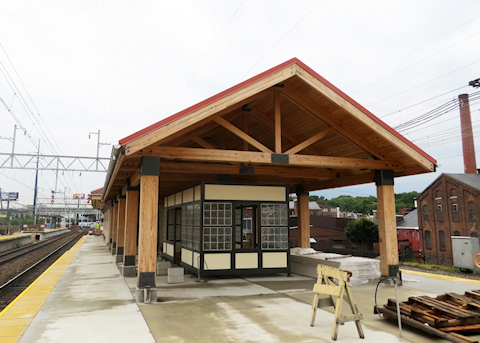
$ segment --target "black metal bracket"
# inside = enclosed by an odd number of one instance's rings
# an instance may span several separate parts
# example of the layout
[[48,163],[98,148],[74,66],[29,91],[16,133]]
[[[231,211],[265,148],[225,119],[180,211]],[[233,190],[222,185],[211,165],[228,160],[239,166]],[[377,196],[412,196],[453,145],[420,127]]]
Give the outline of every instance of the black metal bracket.
[[393,170],[375,170],[375,174],[374,179],[376,186],[389,185],[394,185],[394,174]]
[[239,169],[239,173],[242,174],[247,174],[251,175],[255,174],[255,170],[253,166],[240,166]]
[[271,162],[274,163],[289,164],[289,155],[287,154],[277,154],[273,153],[275,154],[271,154]]

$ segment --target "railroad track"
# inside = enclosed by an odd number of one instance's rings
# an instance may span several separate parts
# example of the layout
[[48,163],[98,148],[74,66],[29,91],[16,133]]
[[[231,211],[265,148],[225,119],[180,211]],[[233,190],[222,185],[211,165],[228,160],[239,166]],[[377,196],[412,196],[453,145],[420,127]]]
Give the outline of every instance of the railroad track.
[[25,254],[29,253],[42,248],[62,239],[73,233],[68,232],[42,241],[27,245],[14,249],[4,252],[0,254],[0,266],[7,263],[12,261],[20,257]]
[[51,265],[77,242],[82,236],[86,234],[85,230],[73,232],[66,236],[62,236],[57,239],[48,241],[50,244],[42,246],[34,250],[24,249],[22,254],[17,248],[11,256],[0,255],[0,261],[4,261],[0,266],[0,312],[4,308],[35,280]]

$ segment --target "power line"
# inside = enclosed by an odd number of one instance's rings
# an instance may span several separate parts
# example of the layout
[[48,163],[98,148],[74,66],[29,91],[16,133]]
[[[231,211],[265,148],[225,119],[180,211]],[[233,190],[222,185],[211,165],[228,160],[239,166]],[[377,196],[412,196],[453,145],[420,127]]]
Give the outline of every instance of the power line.
[[352,95],[364,90],[372,86],[389,78],[405,70],[434,56],[441,52],[442,52],[478,34],[480,31],[477,32],[467,37],[440,50],[432,54],[405,67],[375,82],[356,91],[352,93]]
[[215,47],[220,39],[221,38],[231,22],[242,5],[244,1],[245,0],[242,0],[225,26],[222,31],[213,44],[203,59],[197,67],[193,74],[183,89],[170,107],[167,112],[167,116],[168,115],[181,96],[187,88],[201,67]]
[[411,108],[424,103],[442,96],[469,86],[466,85],[441,94],[428,99],[424,100],[420,102],[406,107],[396,111],[390,113],[379,117],[380,118],[384,118],[391,115],[396,114],[407,109]]
[[252,70],[273,50],[277,45],[305,19],[322,1],[323,0],[320,0],[291,28],[277,43],[254,64],[239,80],[240,81]]
[[348,87],[365,78],[376,73],[381,70],[410,55],[420,50],[425,47],[442,38],[454,31],[455,31],[464,26],[480,18],[480,16],[478,16],[474,18],[459,26],[452,30],[451,30],[444,34],[427,43],[416,49],[389,63],[370,73],[345,86],[344,88],[348,88]]
[[379,103],[392,98],[396,96],[400,95],[424,85],[439,79],[456,72],[463,69],[480,62],[480,60],[476,60],[476,61],[459,68],[447,73],[435,78],[412,87],[408,89],[388,97],[366,106],[367,108],[375,105]]

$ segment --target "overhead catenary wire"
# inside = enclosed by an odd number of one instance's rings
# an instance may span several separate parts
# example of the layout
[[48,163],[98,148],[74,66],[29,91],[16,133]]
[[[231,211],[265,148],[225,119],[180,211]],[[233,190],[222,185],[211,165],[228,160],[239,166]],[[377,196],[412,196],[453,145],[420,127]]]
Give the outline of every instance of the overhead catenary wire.
[[451,30],[447,32],[423,45],[404,55],[385,65],[366,75],[352,82],[345,86],[345,88],[347,88],[356,83],[364,79],[369,76],[374,74],[399,61],[412,54],[437,41],[451,33],[468,24],[480,18],[480,16],[476,16],[476,17]]

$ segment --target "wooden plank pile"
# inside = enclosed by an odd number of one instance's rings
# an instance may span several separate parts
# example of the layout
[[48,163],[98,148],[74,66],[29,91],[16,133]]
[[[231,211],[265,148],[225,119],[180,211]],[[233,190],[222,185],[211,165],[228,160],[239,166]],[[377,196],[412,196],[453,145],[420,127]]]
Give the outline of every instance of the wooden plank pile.
[[[470,342],[468,343],[478,342],[478,340],[465,336],[464,334],[476,334],[480,333],[480,290],[474,291],[467,291],[463,296],[455,293],[445,293],[434,298],[427,296],[410,297],[407,302],[403,302],[399,303],[402,323],[422,330],[426,332],[443,338],[453,342],[463,343]],[[395,299],[389,299],[387,304],[382,308],[377,309],[387,318],[397,320],[396,303]]]

